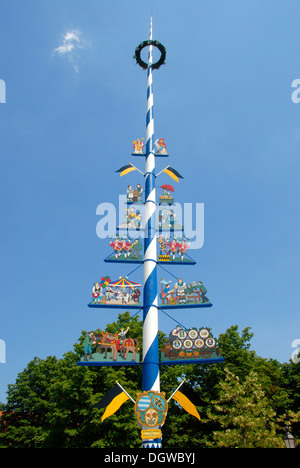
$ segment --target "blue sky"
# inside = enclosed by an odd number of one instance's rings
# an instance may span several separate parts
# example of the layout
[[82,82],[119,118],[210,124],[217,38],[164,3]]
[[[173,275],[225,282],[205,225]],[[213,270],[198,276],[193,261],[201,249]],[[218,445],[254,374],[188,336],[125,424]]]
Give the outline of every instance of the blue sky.
[[[146,74],[133,61],[134,48],[149,36],[149,17],[153,14],[153,36],[167,48],[167,64],[154,73],[155,135],[166,139],[171,164],[185,177],[176,187],[176,201],[205,203],[205,241],[202,248],[190,253],[198,265],[171,269],[173,274],[183,276],[189,281],[203,279],[213,308],[172,312],[173,318],[188,327],[209,325],[216,337],[232,325],[253,328],[252,348],[261,356],[288,363],[293,351],[292,342],[300,338],[299,307],[300,212],[299,199],[300,104],[291,102],[292,82],[300,77],[299,31],[300,6],[298,1],[258,0],[155,1],[47,0],[3,0],[0,6],[0,78],[6,82],[6,103],[0,103],[1,139],[1,306],[0,337],[6,344],[6,363],[0,363],[0,401],[4,401],[7,387],[35,356],[42,358],[52,355],[59,357],[72,348],[83,330],[102,328],[117,318],[118,310],[88,308],[92,283],[108,273],[113,280],[132,269],[102,262],[110,252],[107,241],[96,236],[96,208],[102,201],[117,204],[119,193],[125,193],[128,184],[144,183],[137,172],[122,178],[114,171],[131,161],[132,140],[145,136]],[[167,334],[173,328],[174,322],[161,313],[159,328]],[[159,183],[170,183],[168,176],[162,174]],[[157,171],[163,168],[164,161],[157,161]],[[141,281],[140,269],[132,280]],[[143,161],[135,161],[143,170]]]

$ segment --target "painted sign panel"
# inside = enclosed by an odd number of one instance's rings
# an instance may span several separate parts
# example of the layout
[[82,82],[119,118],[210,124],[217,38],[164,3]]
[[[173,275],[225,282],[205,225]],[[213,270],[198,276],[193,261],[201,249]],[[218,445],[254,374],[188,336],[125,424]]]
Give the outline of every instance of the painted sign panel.
[[157,230],[160,232],[166,231],[171,233],[175,231],[183,231],[184,229],[183,225],[179,223],[176,219],[176,215],[175,210],[169,207],[162,205],[159,207],[158,214],[158,225]]
[[145,426],[149,428],[158,429],[165,421],[167,414],[168,409],[168,405],[167,401],[165,397],[165,392],[160,393],[156,391],[149,391],[137,394],[137,399],[135,405],[135,411],[139,424],[144,427]]
[[141,185],[139,184],[138,183],[135,189],[131,186],[133,185],[128,185],[127,192],[127,204],[140,203],[142,203],[142,199],[143,189]]
[[110,276],[101,277],[101,282],[94,283],[92,291],[92,300],[89,305],[89,307],[115,307],[140,308],[140,296],[141,292],[140,290],[141,284],[129,280],[125,277],[121,277],[115,281],[111,281]]
[[113,251],[113,253],[106,258],[104,262],[112,262],[127,263],[125,262],[134,263],[142,263],[142,248],[143,248],[141,240],[137,238],[132,238],[129,236],[121,237],[117,235],[110,239],[110,246]]
[[162,309],[166,308],[201,307],[208,307],[212,306],[212,305],[209,299],[206,295],[207,294],[207,290],[202,282],[203,281],[194,281],[190,283],[184,282],[182,278],[180,278],[176,281],[161,279],[160,284],[161,284],[161,288],[159,296],[160,298],[160,305]]
[[161,263],[165,263],[170,264],[170,263],[179,264],[196,264],[187,254],[187,250],[191,247],[189,241],[185,237],[179,236],[163,236],[161,233],[158,237],[159,249],[158,261]]
[[178,361],[202,361],[210,359],[221,359],[217,341],[213,335],[210,328],[206,327],[185,329],[179,326],[178,326],[170,332],[169,336],[164,338],[164,347],[161,353],[161,361],[175,361],[179,363]]
[[129,326],[126,330],[123,328],[118,332],[114,333],[104,332],[96,333],[98,332],[89,332],[86,336],[83,342],[84,354],[81,358],[79,363],[83,364],[98,365],[107,365],[110,363],[117,365],[125,365],[125,363],[138,363],[140,360],[140,354],[139,341],[126,336],[129,330]]
[[[154,143],[155,147],[155,156],[162,157],[168,157],[168,155],[165,140],[164,138],[157,138]],[[146,155],[144,147],[144,138],[138,138],[134,140],[133,141],[133,150],[132,155],[135,156],[144,156]]]
[[[158,246],[159,250],[158,255],[158,262],[168,264],[178,264],[182,265],[189,264],[193,264],[197,263],[187,254],[190,244],[188,240],[180,236],[163,236],[162,234],[158,236]],[[104,261],[110,263],[116,262],[121,263],[142,263],[143,259],[143,245],[141,239],[132,237],[129,235],[124,237],[118,234],[115,236],[110,238],[110,246],[113,252]]]
[[124,220],[118,227],[119,230],[128,230],[132,229],[134,230],[138,230],[142,228],[142,217],[141,210],[134,206],[130,206],[129,208],[125,209],[125,216]]

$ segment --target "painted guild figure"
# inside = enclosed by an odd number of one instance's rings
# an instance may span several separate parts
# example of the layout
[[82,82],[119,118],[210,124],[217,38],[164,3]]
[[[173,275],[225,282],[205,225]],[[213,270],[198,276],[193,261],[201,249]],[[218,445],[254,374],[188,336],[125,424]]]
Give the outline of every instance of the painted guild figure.
[[201,298],[203,302],[208,302],[209,300],[206,296],[207,290],[201,281],[198,281],[200,292]]
[[167,240],[164,240],[161,234],[158,238],[158,241],[160,245],[160,254],[163,255],[169,255],[169,253],[167,249],[168,243],[167,245]]
[[[160,198],[160,201],[164,201],[166,202],[171,198],[172,198],[171,192],[167,190],[163,190],[163,194]],[[173,202],[173,199],[172,200]]]
[[122,301],[123,303],[122,298],[122,293],[121,289],[117,288],[115,289],[117,290],[115,290],[113,295],[115,300],[118,301]]
[[166,209],[164,208],[163,208],[159,210],[159,215],[158,219],[159,223],[159,228],[161,229],[163,224],[165,220],[165,217],[164,217]]
[[138,288],[135,288],[132,292],[132,298],[134,301],[135,302],[139,303],[140,291]]
[[141,227],[141,223],[142,217],[140,211],[138,210],[135,211],[135,208],[133,207],[130,208],[125,210],[126,212],[125,221],[126,227],[131,228],[138,229]]
[[141,226],[141,222],[142,218],[141,214],[139,210],[137,210],[136,213],[135,226],[136,228],[140,228]]
[[84,354],[84,361],[85,361],[89,360],[87,358],[89,354],[89,359],[92,360],[94,359],[92,355],[92,349],[93,341],[95,340],[95,336],[93,332],[88,332],[83,342]]
[[126,340],[126,335],[130,328],[128,326],[126,330],[122,327],[119,333],[118,332],[118,337],[120,341],[119,344],[120,349],[119,351],[121,356],[124,357],[126,351],[124,347],[123,346],[125,338]]
[[132,187],[132,185],[128,185],[127,192],[127,202],[129,203],[133,203],[134,191]]
[[167,219],[166,220],[169,225],[169,227],[172,229],[170,230],[174,229],[174,226],[176,214],[175,215],[174,210],[171,209],[168,213],[167,215]]
[[144,142],[143,143],[144,138],[140,139],[138,139],[133,141],[133,146],[134,150],[133,151],[134,154],[143,154]]
[[174,238],[167,243],[167,244],[169,247],[170,253],[171,255],[173,260],[175,260],[175,256],[178,251],[178,243],[176,239]]
[[113,249],[114,250],[115,258],[118,259],[122,253],[122,244],[121,240],[117,237],[114,241],[110,240],[110,245]]
[[108,286],[106,289],[105,294],[105,298],[108,303],[114,296],[114,292],[112,288]]
[[128,304],[128,303],[131,299],[131,294],[125,289],[124,289],[121,294],[122,305],[123,304]]
[[197,282],[196,281],[192,281],[194,282],[188,284],[186,289],[186,293],[189,294],[194,294],[194,293],[198,288]]
[[174,198],[172,192],[174,193],[174,188],[172,185],[166,184],[159,187],[163,190],[163,194],[159,196],[159,203],[162,204],[166,204],[170,205],[174,203]]
[[168,211],[166,211],[166,208],[163,208],[159,210],[159,230],[161,230],[163,228],[170,228],[172,232],[173,230],[174,232],[175,219],[176,215],[173,209],[171,209]]
[[137,202],[142,202],[142,197],[143,189],[141,185],[139,184],[138,183],[136,188],[137,196]]
[[130,256],[130,252],[131,242],[130,243],[129,239],[123,239],[122,244],[122,250],[124,253],[124,255],[125,259]]
[[186,250],[190,247],[190,243],[186,242],[185,238],[180,240],[178,240],[177,244],[177,248],[180,254],[180,258],[182,262],[184,258],[184,254],[186,254]]
[[123,342],[126,337],[127,332],[129,331],[130,327],[127,327],[127,328],[125,331],[123,327],[120,329],[120,333],[119,331],[118,336],[120,340],[120,344],[122,347]]
[[162,154],[166,155],[167,153],[166,144],[164,140],[164,138],[160,138],[155,141],[155,145],[157,149],[157,153],[155,154]]
[[135,239],[131,246],[131,257],[134,259],[138,259],[138,258],[140,254],[141,249],[142,251],[142,244],[140,240],[141,239]]
[[178,298],[178,302],[181,303],[186,303],[186,296],[185,292],[186,288],[186,285],[181,278],[179,278],[177,283],[175,284],[174,289]]
[[170,236],[170,233],[173,237],[175,231],[179,231],[183,232],[184,231],[184,227],[179,223],[181,216],[180,214],[178,221],[177,216],[174,210],[166,207],[162,204],[158,211],[158,227],[157,229],[159,233],[168,231]]
[[137,184],[136,189],[133,189],[132,185],[128,185],[127,192],[127,203],[131,204],[134,203],[141,203],[142,201],[142,197],[143,189],[141,185],[139,184]]
[[95,282],[93,287],[92,294],[92,295],[94,299],[95,303],[101,303],[103,295],[103,288],[100,284],[99,282]]
[[172,290],[171,289],[171,282],[173,281],[167,281],[162,279],[161,282],[161,289],[160,298],[164,300],[169,299],[171,298],[170,294]]

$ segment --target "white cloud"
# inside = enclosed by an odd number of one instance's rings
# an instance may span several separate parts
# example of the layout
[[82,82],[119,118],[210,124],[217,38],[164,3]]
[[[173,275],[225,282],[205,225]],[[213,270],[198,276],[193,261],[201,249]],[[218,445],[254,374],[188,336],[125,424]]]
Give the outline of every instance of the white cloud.
[[81,32],[79,31],[74,31],[70,32],[67,32],[64,39],[66,41],[73,41],[80,42],[79,34],[80,36]]
[[78,30],[68,31],[63,37],[62,44],[53,50],[53,55],[57,54],[61,56],[66,56],[71,62],[74,69],[77,74],[79,71],[79,64],[80,56],[78,52],[81,49],[85,48],[87,44],[85,40],[82,37],[82,32]]
[[71,52],[74,48],[74,44],[68,44],[60,46],[54,50],[54,53],[59,53],[57,54],[63,55],[63,54]]

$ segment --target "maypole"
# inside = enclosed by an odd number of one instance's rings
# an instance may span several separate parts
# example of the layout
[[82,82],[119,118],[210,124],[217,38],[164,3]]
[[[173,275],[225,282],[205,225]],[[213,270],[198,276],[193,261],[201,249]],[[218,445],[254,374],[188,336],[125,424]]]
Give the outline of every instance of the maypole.
[[[224,361],[219,351],[218,344],[209,327],[190,327],[182,325],[166,312],[166,309],[185,309],[202,308],[203,312],[213,305],[206,295],[207,291],[202,281],[178,278],[171,273],[172,279],[160,278],[160,291],[158,287],[157,267],[177,265],[196,265],[186,252],[190,244],[184,233],[184,227],[176,217],[174,206],[174,187],[169,184],[164,184],[159,187],[163,192],[156,203],[156,178],[164,173],[177,182],[183,177],[169,164],[156,175],[155,170],[155,161],[157,157],[169,157],[164,138],[154,139],[153,86],[153,71],[165,63],[166,49],[159,41],[153,40],[151,18],[149,39],[139,44],[135,51],[134,57],[138,65],[147,72],[146,146],[140,138],[133,141],[134,150],[132,156],[145,157],[145,173],[130,163],[116,171],[122,176],[136,170],[144,176],[144,188],[138,183],[135,189],[128,184],[125,219],[116,229],[117,233],[109,239],[109,244],[113,251],[104,261],[118,263],[136,263],[143,267],[143,284],[128,278],[138,267],[126,276],[120,276],[113,282],[109,276],[99,276],[92,289],[92,301],[87,305],[92,308],[133,309],[143,313],[143,354],[141,363],[139,338],[132,336],[129,324],[125,322],[112,332],[104,330],[87,331],[82,341],[84,353],[77,364],[81,366],[142,366],[142,392],[138,393],[135,401],[118,382],[94,407],[106,409],[102,417],[102,421],[116,412],[122,404],[130,399],[134,404],[134,409],[138,424],[141,429],[142,448],[162,448],[162,427],[166,419],[170,400],[175,400],[189,413],[200,420],[200,416],[195,405],[191,399],[191,390],[183,381],[168,399],[160,387],[160,366],[164,365],[213,363]],[[163,340],[161,349],[159,351],[158,332],[158,312],[164,313],[178,325]],[[149,48],[147,64],[141,58],[141,52],[145,47]],[[160,51],[160,59],[153,63],[153,47]],[[142,245],[141,236],[144,240],[144,247],[142,256]],[[143,204],[144,211],[142,216],[140,208]],[[144,289],[141,297],[140,287]],[[156,208],[160,204],[158,214]]]
[[[153,390],[160,391],[159,372],[158,331],[158,309],[157,286],[157,260],[156,227],[155,219],[156,211],[155,178],[154,130],[153,99],[152,58],[152,45],[149,46],[149,53],[147,75],[147,105],[146,128],[146,152],[145,175],[145,229],[144,252],[144,271],[143,304],[143,391]],[[151,18],[150,35],[150,42],[152,39],[152,20]]]
[[[158,309],[157,286],[157,261],[156,228],[155,218],[156,214],[155,167],[154,140],[153,88],[152,63],[152,44],[149,48],[147,76],[147,104],[146,127],[146,152],[145,175],[145,225],[144,256],[144,276],[143,299],[143,391],[147,391],[151,390],[160,392],[159,360],[158,337]],[[152,17],[151,19],[149,41],[152,41]],[[150,442],[143,439],[143,447],[147,448]],[[156,444],[161,447],[161,440],[157,439]]]

